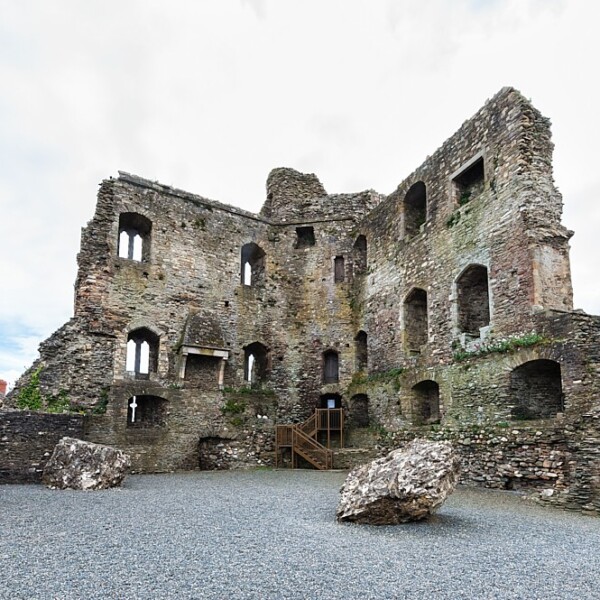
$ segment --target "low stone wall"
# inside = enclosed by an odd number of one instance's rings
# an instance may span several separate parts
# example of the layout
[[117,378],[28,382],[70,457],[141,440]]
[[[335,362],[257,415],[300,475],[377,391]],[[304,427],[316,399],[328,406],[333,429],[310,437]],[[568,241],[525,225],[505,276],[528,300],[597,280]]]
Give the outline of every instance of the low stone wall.
[[53,414],[24,411],[0,410],[0,483],[27,483],[40,481],[43,469],[57,442],[64,436],[83,438],[83,430],[84,416],[76,414]]
[[465,429],[447,429],[425,428],[384,434],[378,444],[379,455],[382,455],[416,437],[434,440],[446,439],[453,442],[461,459],[461,483],[491,488],[524,491],[540,502],[557,507],[581,511],[591,514],[600,514],[600,414],[589,414],[577,422],[536,427],[532,422],[524,426],[513,425],[509,427],[473,425]]

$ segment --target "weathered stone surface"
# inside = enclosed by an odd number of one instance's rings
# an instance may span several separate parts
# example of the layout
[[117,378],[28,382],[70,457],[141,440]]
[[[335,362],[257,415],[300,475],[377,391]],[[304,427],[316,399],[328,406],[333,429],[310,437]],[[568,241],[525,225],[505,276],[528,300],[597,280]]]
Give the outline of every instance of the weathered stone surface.
[[79,414],[52,414],[6,409],[2,409],[0,413],[0,484],[9,483],[40,483],[43,469],[58,441],[64,437],[82,437],[84,430],[84,416]]
[[[552,490],[543,496],[552,504],[600,507],[597,442],[600,437],[600,420],[586,416],[600,409],[600,318],[573,310],[568,251],[571,232],[561,224],[562,199],[552,180],[552,144],[549,123],[517,90],[504,87],[388,195],[375,193],[329,194],[316,176],[281,167],[268,176],[264,208],[256,214],[124,172],[101,183],[95,213],[82,232],[73,318],[40,345],[40,357],[16,384],[4,405],[21,407],[20,396],[35,384],[45,407],[57,396],[93,413],[86,422],[86,439],[121,448],[131,456],[134,470],[151,472],[201,468],[226,468],[273,463],[274,423],[302,422],[333,397],[345,411],[348,428],[381,425],[388,441],[428,437],[455,440],[467,482],[485,486]],[[149,346],[148,367],[143,373],[127,362],[130,343]],[[325,377],[326,356],[336,356],[337,374]],[[136,239],[141,240],[140,256],[129,252]]]
[[441,506],[447,497],[454,489],[458,481],[460,462],[449,442],[431,442],[415,439],[403,448],[392,451],[386,456],[354,469],[349,475],[341,489],[341,498],[337,510],[337,520],[376,525],[397,524],[420,520],[430,515]]
[[65,437],[58,442],[51,457],[48,461],[44,469],[42,480],[48,487],[56,489],[96,490],[120,486],[124,479],[130,464],[129,456],[120,450],[107,446],[92,443],[72,438]]

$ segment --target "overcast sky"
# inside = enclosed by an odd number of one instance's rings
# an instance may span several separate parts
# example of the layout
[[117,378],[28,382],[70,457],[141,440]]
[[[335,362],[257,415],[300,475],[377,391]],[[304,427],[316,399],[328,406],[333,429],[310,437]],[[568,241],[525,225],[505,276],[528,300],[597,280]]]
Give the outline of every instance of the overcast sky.
[[570,244],[576,307],[600,314],[599,266],[596,240],[600,233],[598,146],[600,139],[599,98],[600,2],[588,0],[0,0],[0,377],[12,383],[37,355],[37,345],[70,317],[81,227],[92,217],[98,183],[120,169],[257,212],[265,196],[265,180],[272,167],[285,166],[316,173],[329,193],[358,191],[369,188],[388,194],[488,99],[506,84],[516,87],[553,121],[555,179],[564,199],[564,224],[577,232]]

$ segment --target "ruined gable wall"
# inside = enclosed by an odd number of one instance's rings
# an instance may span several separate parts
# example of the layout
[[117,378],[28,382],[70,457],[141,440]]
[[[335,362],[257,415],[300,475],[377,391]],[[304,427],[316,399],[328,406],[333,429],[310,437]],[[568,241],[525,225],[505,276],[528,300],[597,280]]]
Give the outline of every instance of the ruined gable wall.
[[[419,360],[429,365],[450,361],[452,343],[457,337],[456,321],[457,303],[455,281],[468,264],[482,264],[488,268],[492,335],[501,336],[532,329],[531,306],[544,300],[547,307],[571,308],[567,247],[568,232],[560,225],[561,200],[552,185],[550,165],[551,151],[547,121],[514,90],[505,89],[489,102],[366,218],[361,226],[369,240],[369,273],[366,284],[363,314],[372,352],[372,370],[383,370],[414,362],[403,349],[402,304],[413,286],[428,292],[429,342]],[[404,200],[410,186],[421,180],[427,187],[427,219],[419,233],[408,235],[404,232],[406,216]],[[462,206],[452,180],[468,162],[482,155],[485,174],[483,183]],[[559,250],[547,261],[536,260],[539,249],[530,229],[534,217],[540,230],[553,231],[553,242]],[[541,299],[537,282],[542,280],[548,284]],[[544,201],[538,201],[540,189],[545,190]]]

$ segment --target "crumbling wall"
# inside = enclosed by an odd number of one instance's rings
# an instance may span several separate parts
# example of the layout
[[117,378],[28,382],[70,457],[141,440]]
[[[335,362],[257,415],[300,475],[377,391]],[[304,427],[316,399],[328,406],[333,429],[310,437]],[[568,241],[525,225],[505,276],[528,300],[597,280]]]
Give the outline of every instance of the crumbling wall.
[[7,483],[31,483],[40,482],[44,466],[51,455],[57,442],[64,436],[82,439],[84,427],[82,415],[56,414],[41,413],[26,411],[0,410],[0,484]]

